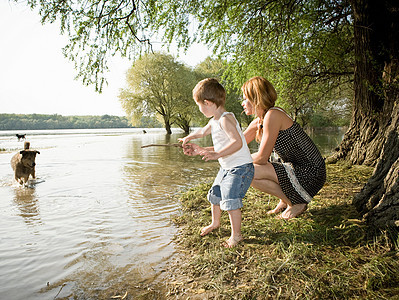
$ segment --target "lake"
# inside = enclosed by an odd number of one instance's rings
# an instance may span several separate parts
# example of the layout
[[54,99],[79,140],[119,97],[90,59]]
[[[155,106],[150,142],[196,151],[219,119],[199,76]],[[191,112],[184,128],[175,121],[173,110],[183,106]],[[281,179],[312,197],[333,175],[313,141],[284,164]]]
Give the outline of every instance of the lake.
[[[0,209],[1,213],[0,234],[0,299],[45,299],[64,298],[85,299],[108,299],[118,291],[123,292],[131,285],[140,289],[157,279],[166,264],[175,254],[173,239],[177,231],[170,218],[179,212],[179,204],[175,195],[199,183],[212,181],[219,167],[218,162],[204,162],[198,157],[186,157],[177,147],[155,147],[141,148],[142,145],[161,143],[176,143],[178,138],[185,135],[176,128],[172,135],[166,135],[164,129],[146,129],[147,133],[140,129],[102,129],[98,130],[50,130],[17,132],[0,130],[0,147],[6,151],[0,151]],[[28,187],[21,187],[15,182],[10,163],[11,157],[18,151],[23,149],[23,141],[18,142],[15,133],[26,133],[32,148],[40,151],[36,158],[36,180],[31,180]],[[343,138],[343,130],[326,133],[315,133],[311,135],[323,153],[328,154]],[[199,143],[209,145],[211,140],[207,139]]]

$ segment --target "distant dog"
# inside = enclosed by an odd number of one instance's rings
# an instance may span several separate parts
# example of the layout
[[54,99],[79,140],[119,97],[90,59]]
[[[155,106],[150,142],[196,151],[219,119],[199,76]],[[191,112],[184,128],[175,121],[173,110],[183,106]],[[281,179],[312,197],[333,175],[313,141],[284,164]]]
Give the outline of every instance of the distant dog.
[[11,160],[11,165],[14,171],[16,181],[22,185],[27,183],[30,175],[35,179],[35,167],[36,163],[35,162],[36,154],[40,154],[40,152],[36,150],[29,150],[30,144],[29,142],[25,142],[24,146],[24,150],[21,151],[13,156]]
[[18,141],[22,140],[22,139],[26,140],[25,139],[26,134],[21,135],[17,134],[16,135],[18,139]]

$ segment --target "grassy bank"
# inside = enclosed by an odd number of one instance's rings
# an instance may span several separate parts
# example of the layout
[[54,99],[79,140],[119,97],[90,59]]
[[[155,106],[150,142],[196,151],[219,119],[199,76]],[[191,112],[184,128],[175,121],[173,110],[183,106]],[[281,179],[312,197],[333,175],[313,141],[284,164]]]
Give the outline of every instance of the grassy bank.
[[210,223],[211,215],[206,196],[210,184],[203,184],[181,194],[182,214],[173,218],[181,232],[176,238],[180,255],[170,266],[170,270],[163,280],[166,284],[166,298],[177,299],[399,299],[399,264],[397,251],[392,251],[387,238],[384,233],[374,238],[351,204],[352,198],[371,174],[372,169],[364,166],[348,166],[336,164],[328,166],[328,176],[326,184],[310,205],[307,211],[299,218],[288,221],[280,220],[265,214],[278,203],[277,199],[250,189],[245,199],[242,230],[245,240],[234,249],[225,249],[219,245],[229,237],[230,231],[227,213],[223,214],[222,227],[205,237],[200,237],[199,232],[202,227]]

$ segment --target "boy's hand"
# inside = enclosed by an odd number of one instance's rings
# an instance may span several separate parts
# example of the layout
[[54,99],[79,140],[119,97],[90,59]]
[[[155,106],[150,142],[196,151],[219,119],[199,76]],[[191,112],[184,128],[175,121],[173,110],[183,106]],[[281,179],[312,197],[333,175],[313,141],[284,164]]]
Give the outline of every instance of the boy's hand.
[[183,152],[185,155],[192,156],[198,155],[199,149],[202,148],[197,145],[192,143],[189,144],[183,144]]
[[188,136],[187,136],[183,138],[179,138],[178,141],[181,142],[182,142],[183,149],[184,149],[184,145],[185,146],[187,142],[191,140],[192,139],[188,138]]
[[220,156],[219,153],[215,152],[216,151],[211,151],[203,149],[199,152],[199,155],[203,156],[202,159],[206,161],[212,160],[216,160],[221,157]]

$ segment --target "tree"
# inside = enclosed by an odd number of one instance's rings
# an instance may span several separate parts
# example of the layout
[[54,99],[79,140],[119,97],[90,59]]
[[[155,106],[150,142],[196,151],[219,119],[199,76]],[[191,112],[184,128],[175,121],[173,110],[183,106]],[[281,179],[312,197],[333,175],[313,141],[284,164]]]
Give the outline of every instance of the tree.
[[[145,33],[162,30],[165,42],[177,41],[179,46],[186,47],[194,41],[199,41],[211,46],[216,54],[230,62],[230,67],[226,70],[230,83],[238,87],[248,78],[255,75],[265,75],[277,86],[281,100],[297,108],[310,99],[317,99],[314,92],[330,90],[334,96],[339,87],[353,84],[354,90],[351,126],[333,159],[347,159],[350,163],[376,165],[375,173],[365,188],[355,199],[355,204],[369,222],[379,226],[388,224],[398,226],[398,131],[398,81],[399,5],[397,0],[311,0],[305,1],[283,0],[233,0],[229,1],[213,0],[163,0],[138,2],[122,0],[118,2],[94,1],[73,3],[69,0],[51,1],[27,0],[31,7],[38,6],[44,21],[61,18],[62,30],[70,30],[71,42],[66,49],[70,59],[75,59],[71,53],[82,58],[87,52],[80,52],[78,45],[85,51],[85,43],[91,45],[87,61],[82,61],[86,71],[78,74],[87,77],[94,76],[97,83],[97,76],[106,61],[106,54],[120,51],[127,55],[129,48],[136,49],[130,36],[138,37],[137,32]],[[145,36],[135,41],[146,40]],[[385,212],[386,219],[380,218]]]
[[[267,75],[280,89],[280,95],[293,93],[292,99],[300,99],[301,93],[305,93],[314,86],[327,89],[354,82],[354,99],[351,125],[334,159],[346,159],[353,163],[361,164],[376,165],[375,173],[363,190],[354,200],[354,204],[369,222],[379,227],[398,226],[399,206],[398,193],[399,169],[398,114],[399,46],[399,2],[392,0],[366,0],[336,1],[330,0],[296,1],[287,0],[277,1],[233,1],[228,3],[224,1],[205,1],[198,2],[190,1],[184,6],[177,6],[179,22],[175,19],[163,21],[173,34],[182,25],[189,11],[199,20],[196,33],[200,40],[213,45],[220,55],[231,58],[230,76],[239,85],[244,80],[242,76],[249,77],[255,73]],[[170,13],[172,6],[164,2],[157,2],[160,9]],[[289,88],[284,90],[284,83]],[[183,41],[187,40],[183,33]]]
[[351,3],[354,13],[356,72],[355,73],[355,99],[351,125],[334,158],[345,158],[354,163],[361,164],[376,165],[374,173],[363,189],[354,199],[354,204],[369,222],[379,227],[399,227],[399,68],[399,5],[398,1],[352,0]]
[[150,42],[151,33],[148,29],[148,11],[153,9],[150,1],[141,2],[133,0],[107,1],[103,0],[98,1],[90,0],[86,1],[62,0],[52,0],[48,1],[34,0],[23,1],[19,0],[9,0],[27,5],[33,10],[37,10],[42,19],[42,23],[52,23],[59,20],[61,33],[69,36],[69,42],[63,49],[64,56],[74,63],[75,67],[78,71],[76,78],[80,78],[85,85],[94,85],[96,90],[101,92],[103,85],[106,81],[105,75],[108,70],[108,61],[112,56],[119,54],[123,57],[133,58],[144,52],[152,52],[152,46]]
[[[247,125],[251,122],[251,117],[242,114],[243,110],[241,106],[241,102],[239,97],[239,93],[240,93],[236,87],[230,84],[228,76],[224,76],[227,66],[228,62],[219,58],[215,58],[207,57],[204,61],[198,64],[195,68],[199,80],[210,77],[215,78],[225,87],[226,91],[226,102],[225,107],[227,111],[234,113],[236,117],[240,124],[244,121]],[[203,123],[208,122],[202,116]]]
[[197,82],[197,74],[190,68],[183,66],[175,75],[175,79],[177,84],[176,88],[179,94],[176,98],[176,105],[177,109],[174,113],[174,123],[179,127],[187,134],[189,133],[191,124],[199,118],[200,113],[195,103],[192,95],[192,91],[195,86]]
[[[249,0],[237,1],[183,1],[177,1],[181,4],[176,6],[176,1],[161,1],[156,1],[158,22],[156,25],[167,27],[167,39],[179,39],[182,44],[196,40],[209,44],[219,56],[229,61],[229,66],[224,76],[237,90],[247,78],[257,75],[264,75],[276,86],[279,95],[278,104],[283,106],[295,117],[309,107],[312,109],[320,104],[320,99],[351,99],[350,89],[342,87],[352,83],[354,71],[353,38],[353,27],[351,23],[351,10],[348,1],[294,1],[290,0],[274,1]],[[194,27],[195,35],[190,36],[190,31],[181,30],[192,16],[196,21],[189,25]]]
[[124,117],[112,116],[107,115],[101,116],[72,116],[50,115],[34,114],[30,115],[16,114],[0,114],[0,130],[19,130],[64,129],[91,128],[129,128],[128,120]]
[[197,109],[193,100],[191,92],[195,84],[195,78],[190,70],[182,64],[178,62],[170,55],[158,53],[146,54],[134,62],[133,66],[127,71],[127,88],[122,90],[119,97],[124,109],[131,119],[133,124],[141,120],[142,116],[152,116],[157,115],[162,118],[165,128],[168,134],[172,134],[171,126],[175,123],[188,133],[193,111]]

